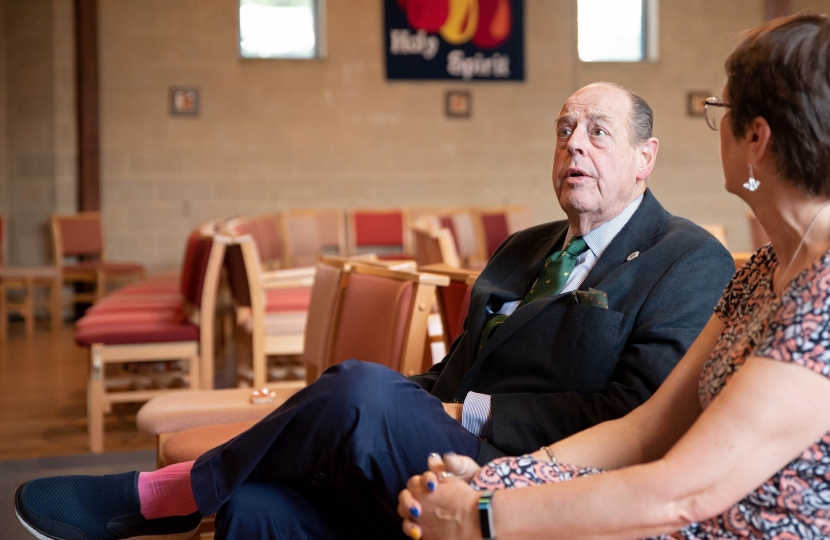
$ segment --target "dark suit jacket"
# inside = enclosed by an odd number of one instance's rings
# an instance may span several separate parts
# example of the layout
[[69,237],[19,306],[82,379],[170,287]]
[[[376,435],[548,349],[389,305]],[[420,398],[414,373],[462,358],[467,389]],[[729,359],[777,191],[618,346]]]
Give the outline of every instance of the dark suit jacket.
[[[670,215],[647,190],[641,205],[594,266],[578,289],[596,288],[608,294],[608,309],[576,303],[569,292],[534,301],[516,310],[477,352],[488,302],[520,300],[531,287],[548,255],[562,248],[568,227],[566,220],[540,225],[510,236],[495,253],[473,287],[464,333],[454,342],[447,356],[428,372],[411,378],[444,402],[462,402],[469,391],[492,395],[492,439],[482,443],[480,462],[505,453],[515,455],[530,452],[603,421],[621,417],[648,399],[684,354],[712,314],[714,306],[736,268],[729,253],[715,238],[688,220]],[[627,260],[634,251],[640,255]]]

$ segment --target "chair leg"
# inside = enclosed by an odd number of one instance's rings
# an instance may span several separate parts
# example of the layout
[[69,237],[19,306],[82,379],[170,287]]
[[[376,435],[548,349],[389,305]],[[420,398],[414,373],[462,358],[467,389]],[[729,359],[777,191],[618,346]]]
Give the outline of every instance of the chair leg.
[[59,329],[62,323],[61,302],[61,279],[56,279],[51,282],[49,287],[50,301],[50,320],[51,330],[55,331]]
[[96,301],[102,298],[106,295],[106,274],[102,271],[98,271],[96,277],[96,284],[95,299]]
[[6,285],[0,282],[0,341],[5,341],[7,338],[9,321],[8,320],[8,316],[7,295],[8,291]]
[[26,338],[32,338],[34,334],[34,286],[33,280],[30,278],[25,280],[24,293],[24,301],[22,309],[22,315],[24,319],[25,331]]
[[94,453],[99,453],[103,452],[103,436],[104,394],[105,390],[104,379],[104,367],[102,356],[102,345],[94,344],[91,349],[91,370],[88,389],[88,425],[90,441],[90,450]]

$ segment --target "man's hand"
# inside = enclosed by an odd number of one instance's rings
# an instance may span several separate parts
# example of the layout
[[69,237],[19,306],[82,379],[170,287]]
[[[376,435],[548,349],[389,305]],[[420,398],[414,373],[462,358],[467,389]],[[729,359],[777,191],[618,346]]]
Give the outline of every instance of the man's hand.
[[475,461],[468,457],[449,452],[442,457],[438,453],[433,453],[428,456],[428,470],[437,476],[440,481],[448,476],[452,476],[460,478],[468,483],[479,471],[480,467]]
[[445,411],[451,417],[461,422],[462,418],[462,413],[463,403],[442,403]]

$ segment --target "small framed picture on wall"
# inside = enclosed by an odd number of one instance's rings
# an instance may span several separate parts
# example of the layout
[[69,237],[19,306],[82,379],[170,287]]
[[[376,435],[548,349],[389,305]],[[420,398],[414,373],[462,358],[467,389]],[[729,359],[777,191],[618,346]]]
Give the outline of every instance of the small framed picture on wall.
[[171,87],[169,91],[169,114],[172,116],[183,116],[194,117],[198,116],[199,110],[199,89],[191,87]]
[[701,117],[705,115],[704,100],[712,96],[711,92],[707,91],[701,91],[691,91],[687,92],[687,115],[693,117]]
[[445,97],[445,115],[449,118],[470,118],[472,110],[471,95],[470,91],[462,91],[455,90],[451,91],[447,91]]

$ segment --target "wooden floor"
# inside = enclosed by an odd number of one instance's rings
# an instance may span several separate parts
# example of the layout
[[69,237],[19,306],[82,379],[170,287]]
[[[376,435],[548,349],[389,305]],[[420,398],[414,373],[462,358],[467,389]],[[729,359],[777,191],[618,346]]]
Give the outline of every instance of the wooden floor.
[[[86,385],[89,367],[88,351],[75,345],[73,338],[74,330],[72,323],[68,322],[57,332],[50,331],[47,323],[39,321],[33,338],[26,339],[22,322],[11,322],[8,341],[0,343],[0,460],[89,453],[86,408]],[[114,413],[105,417],[105,451],[109,452],[155,448],[153,437],[139,433],[135,425],[135,413],[140,405],[126,404],[114,409]]]

